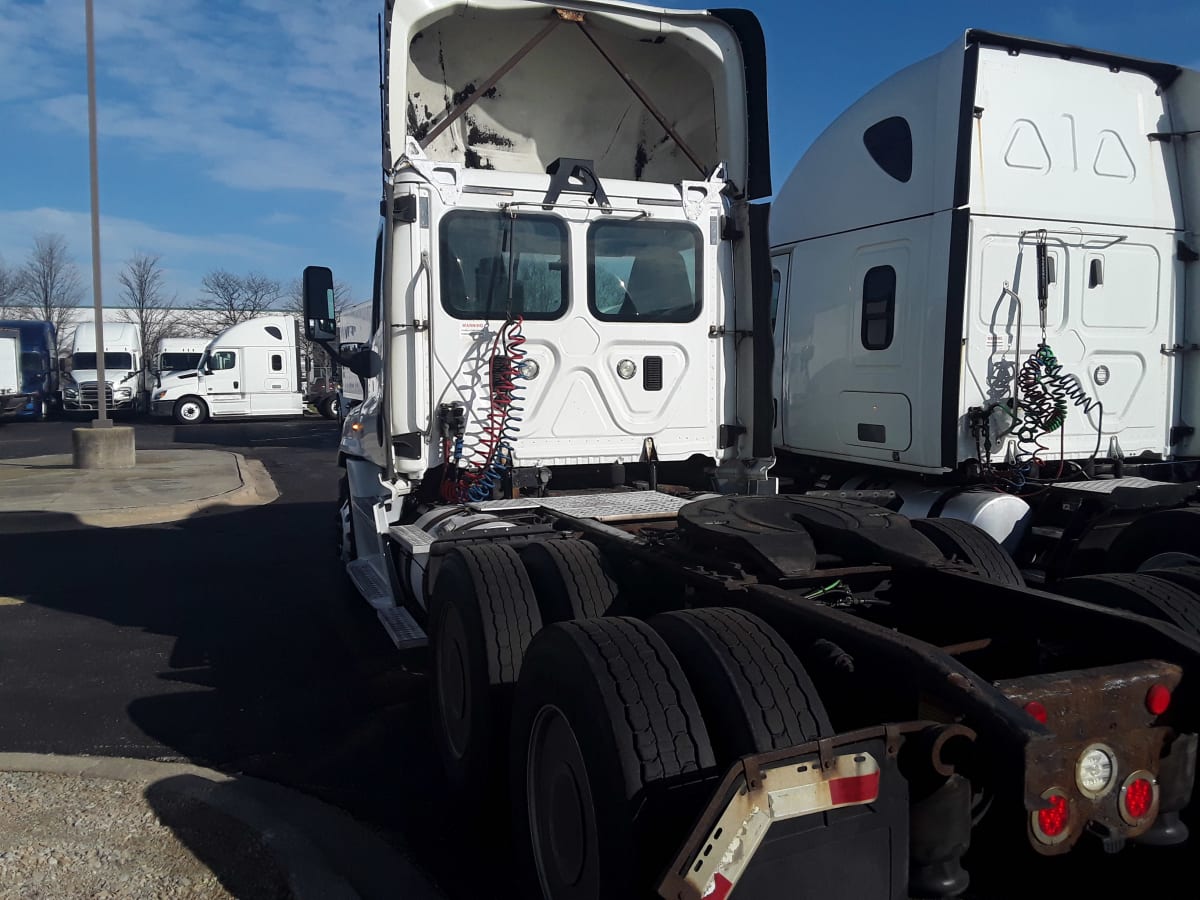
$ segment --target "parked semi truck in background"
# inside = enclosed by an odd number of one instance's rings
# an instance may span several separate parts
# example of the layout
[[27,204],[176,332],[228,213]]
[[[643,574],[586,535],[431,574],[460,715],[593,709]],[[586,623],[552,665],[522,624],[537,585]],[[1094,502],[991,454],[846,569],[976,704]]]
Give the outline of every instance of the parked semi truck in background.
[[199,424],[211,418],[303,416],[304,398],[298,339],[298,322],[293,316],[271,315],[248,320],[231,326],[209,342],[193,370],[164,375],[153,393],[152,413],[157,416],[171,416],[178,424]]
[[771,221],[777,415],[774,442],[782,451],[778,473],[796,489],[871,493],[907,516],[945,516],[975,523],[1005,544],[1029,578],[1050,582],[1086,573],[1200,564],[1200,435],[1200,242],[1200,155],[1188,135],[1200,127],[1200,74],[1172,65],[975,30],[946,50],[885,80],[845,112],[813,143],[774,200]]
[[[959,897],[969,886],[963,857],[974,842],[971,876],[1031,893],[1035,859],[1069,875],[1076,845],[1182,844],[1196,765],[1200,641],[1163,621],[1030,588],[996,540],[970,522],[907,516],[850,498],[775,494],[770,259],[764,199],[770,195],[763,34],[749,11],[671,11],[618,3],[480,3],[386,4],[383,222],[377,243],[371,337],[366,350],[342,361],[369,381],[366,399],[348,413],[340,446],[339,552],[351,579],[401,649],[429,645],[434,739],[460,810],[496,817],[495,804],[509,804],[529,896],[706,898]],[[332,272],[316,266],[304,271],[306,333],[337,352]],[[1176,601],[1200,606],[1200,596],[1179,585]]]
[[29,398],[22,392],[23,382],[20,363],[22,349],[20,332],[15,329],[0,327],[0,419],[14,419],[24,409]]
[[24,404],[12,414],[16,417],[44,420],[61,408],[61,393],[58,368],[55,353],[57,344],[55,328],[51,322],[30,320],[2,320],[0,324],[0,332],[15,333],[19,349],[18,366],[20,374],[17,394],[24,398]]
[[157,350],[152,362],[152,373],[156,376],[168,375],[178,372],[190,372],[196,370],[205,348],[212,338],[194,336],[192,337],[165,337],[158,340]]
[[[144,413],[148,410],[149,388],[140,331],[136,325],[124,323],[105,323],[103,331],[103,362],[105,370],[105,392],[107,409],[111,412]],[[79,323],[74,332],[68,370],[62,376],[63,408],[69,412],[98,411],[100,387],[97,378],[97,360],[98,352],[95,323]]]

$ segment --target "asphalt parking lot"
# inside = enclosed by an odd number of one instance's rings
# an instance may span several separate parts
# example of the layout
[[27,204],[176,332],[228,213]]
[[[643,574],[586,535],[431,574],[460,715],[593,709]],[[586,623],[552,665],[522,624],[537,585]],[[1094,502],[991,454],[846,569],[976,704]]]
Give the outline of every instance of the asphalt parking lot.
[[[420,859],[431,876],[452,896],[481,896],[483,872],[460,864],[453,839],[455,814],[440,802],[440,778],[427,735],[425,682],[416,661],[399,656],[369,607],[353,598],[333,554],[337,424],[320,418],[191,426],[139,421],[134,424],[138,449],[230,449],[264,463],[281,496],[269,505],[227,511],[209,510],[170,524],[114,529],[90,528],[5,534],[0,551],[0,751],[115,756],[190,763],[276,781],[341,807]],[[6,423],[0,430],[0,459],[70,452],[73,421]],[[22,513],[3,513],[16,528]]]

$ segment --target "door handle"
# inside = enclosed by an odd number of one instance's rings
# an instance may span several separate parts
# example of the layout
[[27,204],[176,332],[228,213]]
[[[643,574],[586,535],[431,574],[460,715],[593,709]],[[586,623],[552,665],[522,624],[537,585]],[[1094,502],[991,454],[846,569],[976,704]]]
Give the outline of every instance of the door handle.
[[233,384],[233,388],[236,389],[237,389],[239,385],[238,381],[234,381]]

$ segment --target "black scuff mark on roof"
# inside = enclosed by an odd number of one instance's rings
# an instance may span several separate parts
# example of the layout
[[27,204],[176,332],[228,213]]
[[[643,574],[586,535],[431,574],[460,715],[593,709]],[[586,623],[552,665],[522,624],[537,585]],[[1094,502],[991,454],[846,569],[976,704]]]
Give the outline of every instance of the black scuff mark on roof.
[[454,93],[451,98],[451,108],[457,107],[464,102],[476,92],[476,86],[474,82],[468,82],[461,90]]
[[497,87],[498,86],[494,85],[482,94],[483,97],[489,99],[497,99],[500,95]]
[[468,114],[466,118],[468,127],[467,136],[467,145],[488,145],[506,149],[511,149],[514,145],[513,140],[499,133],[480,126],[475,118]]
[[649,158],[644,141],[639,140],[636,146],[634,162],[634,176],[635,180],[641,180],[643,171],[649,160]]
[[428,106],[423,105],[423,112],[418,111],[416,103],[410,98],[407,109],[408,134],[419,141],[423,140],[430,130],[434,116]]
[[480,156],[472,147],[468,146],[465,151],[465,164],[468,169],[490,170],[494,170],[495,168],[491,161]]

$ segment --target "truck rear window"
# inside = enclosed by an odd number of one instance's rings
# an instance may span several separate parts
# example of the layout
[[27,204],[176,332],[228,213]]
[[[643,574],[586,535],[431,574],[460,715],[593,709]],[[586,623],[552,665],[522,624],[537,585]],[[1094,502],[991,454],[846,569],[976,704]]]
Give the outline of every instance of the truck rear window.
[[[510,314],[543,320],[558,318],[565,312],[569,295],[569,273],[567,259],[567,230],[564,222],[554,217],[522,214],[515,217],[500,212],[460,211],[446,216],[441,224],[440,259],[442,305],[451,316],[461,319],[504,319]],[[509,274],[512,278],[510,309]]]
[[701,233],[689,223],[612,220],[594,223],[588,233],[588,267],[589,308],[596,317],[604,321],[633,322],[644,321],[680,323],[694,320],[701,311],[700,281],[698,274],[701,251]]

